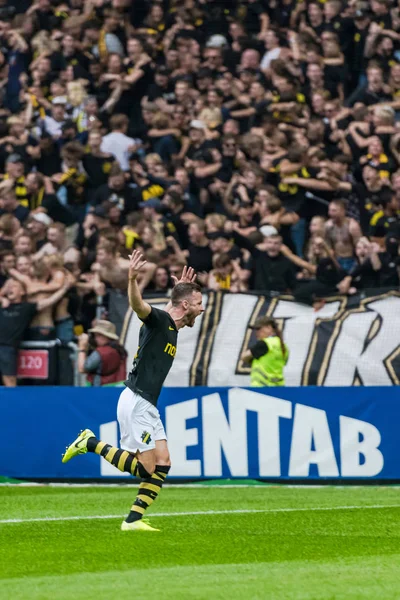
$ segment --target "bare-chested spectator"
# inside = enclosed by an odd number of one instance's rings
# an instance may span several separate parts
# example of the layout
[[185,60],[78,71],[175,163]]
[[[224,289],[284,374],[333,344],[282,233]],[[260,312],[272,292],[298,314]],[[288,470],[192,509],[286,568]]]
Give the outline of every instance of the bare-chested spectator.
[[[97,248],[96,262],[93,266],[93,270],[97,273],[100,279],[113,288],[125,290],[127,273],[129,269],[129,260],[121,258],[118,253],[115,246],[112,242],[105,242]],[[138,280],[138,286],[142,291],[149,284],[156,268],[156,265],[152,263],[147,263],[142,271],[142,275]]]
[[[44,259],[39,259],[29,265],[25,257],[18,257],[16,268],[9,273],[13,278],[23,284],[27,294],[27,298],[29,302],[37,303],[48,298],[55,292],[62,288],[66,281],[64,277],[58,280],[55,278],[50,279],[50,270]],[[34,341],[44,341],[51,340],[56,338],[56,332],[53,314],[53,308],[47,307],[36,314],[32,320],[26,333],[27,339]],[[29,268],[29,274],[25,273]]]
[[[61,342],[66,343],[72,342],[74,338],[74,322],[69,310],[69,305],[70,301],[69,292],[55,305],[54,312],[54,323],[56,332],[56,336]],[[67,279],[67,272],[65,266],[64,256],[58,254],[46,256],[43,260],[49,271],[48,291],[58,287],[62,287]]]
[[325,225],[326,239],[333,249],[337,258],[338,263],[344,271],[349,272],[355,264],[355,247],[362,234],[359,223],[353,219],[346,217],[346,203],[342,200],[333,200],[329,206],[329,219]]
[[58,291],[44,298],[36,299],[36,301],[26,301],[26,289],[23,283],[15,279],[11,279],[7,287],[7,294],[0,299],[0,371],[2,375],[3,385],[10,387],[16,386],[17,364],[17,358],[18,348],[25,332],[34,318],[43,311],[51,310],[51,307],[65,294],[69,287],[70,283],[69,279],[65,283]]
[[61,223],[52,223],[47,230],[47,241],[35,255],[36,259],[41,258],[47,255],[58,254],[63,254],[65,262],[75,262],[79,258],[77,250],[74,245],[69,242],[67,238],[65,225]]

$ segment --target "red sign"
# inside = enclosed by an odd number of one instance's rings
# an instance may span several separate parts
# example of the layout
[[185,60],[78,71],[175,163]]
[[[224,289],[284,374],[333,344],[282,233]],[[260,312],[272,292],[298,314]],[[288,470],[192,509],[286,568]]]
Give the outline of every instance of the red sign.
[[19,350],[18,359],[17,378],[24,379],[22,378],[37,379],[48,379],[49,361],[49,354],[47,350],[34,350],[28,349],[26,350]]

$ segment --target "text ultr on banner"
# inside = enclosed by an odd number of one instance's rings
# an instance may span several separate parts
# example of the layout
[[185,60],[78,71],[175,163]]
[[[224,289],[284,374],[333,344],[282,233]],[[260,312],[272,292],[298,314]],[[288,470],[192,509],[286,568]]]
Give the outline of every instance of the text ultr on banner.
[[[191,388],[164,388],[160,400],[160,413],[166,428],[172,460],[171,476],[177,478],[249,478],[285,480],[354,479],[400,480],[400,446],[397,425],[400,419],[400,394],[397,388],[386,388],[384,396],[379,388],[282,388],[278,389],[214,388],[195,387]],[[89,427],[105,441],[114,445],[120,442],[115,410],[121,389],[44,388],[38,393],[35,387],[3,391],[0,398],[0,438],[5,448],[11,447],[17,426],[25,445],[11,454],[0,452],[0,475],[18,478],[72,479],[121,477],[121,473],[94,455],[78,457],[66,465],[61,464],[61,452],[82,428]]]

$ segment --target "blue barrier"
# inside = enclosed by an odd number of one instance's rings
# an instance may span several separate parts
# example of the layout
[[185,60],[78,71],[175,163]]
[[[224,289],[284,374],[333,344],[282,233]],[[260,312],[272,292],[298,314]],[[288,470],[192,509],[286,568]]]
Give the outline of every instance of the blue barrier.
[[[302,479],[400,479],[400,437],[397,429],[400,419],[400,394],[397,388],[354,387],[350,388],[196,388],[165,388],[161,395],[159,408],[167,433],[173,466],[170,476],[182,478],[273,478],[279,480]],[[63,465],[60,458],[65,446],[72,441],[80,429],[89,427],[103,440],[118,446],[116,407],[121,388],[42,388],[0,389],[0,475],[17,478],[76,479],[120,477],[126,481],[119,471],[97,456],[88,454]]]

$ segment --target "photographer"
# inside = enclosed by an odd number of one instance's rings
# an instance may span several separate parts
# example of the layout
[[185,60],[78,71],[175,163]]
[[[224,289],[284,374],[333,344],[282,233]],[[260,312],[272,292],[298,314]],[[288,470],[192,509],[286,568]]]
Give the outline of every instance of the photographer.
[[118,342],[119,339],[114,324],[106,320],[98,320],[95,327],[89,330],[90,337],[86,334],[82,334],[79,338],[79,348],[78,367],[80,373],[86,373],[89,384],[93,386],[116,385],[126,379],[126,362],[127,354],[125,350]]

